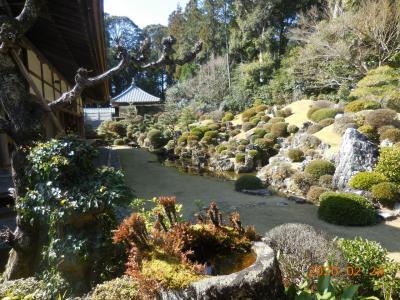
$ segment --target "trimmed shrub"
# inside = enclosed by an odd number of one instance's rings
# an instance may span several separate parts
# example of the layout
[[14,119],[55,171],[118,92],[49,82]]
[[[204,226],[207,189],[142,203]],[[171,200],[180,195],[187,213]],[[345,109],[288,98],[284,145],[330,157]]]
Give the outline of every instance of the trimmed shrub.
[[287,123],[279,122],[278,123],[274,123],[271,128],[271,134],[275,136],[276,137],[285,137],[288,135],[287,128],[288,124]]
[[241,131],[239,129],[235,129],[229,132],[229,136],[233,137],[239,134],[240,134]]
[[336,109],[328,108],[322,108],[312,113],[310,119],[315,122],[319,122],[325,119],[329,118],[333,118],[339,113]]
[[319,185],[322,187],[326,187],[324,188],[330,189],[332,188],[333,178],[333,176],[331,175],[325,175],[321,176],[319,180]]
[[287,129],[288,133],[290,134],[294,134],[298,132],[299,131],[299,127],[295,125],[289,125]]
[[240,145],[248,145],[250,142],[246,139],[241,139],[240,141]]
[[374,281],[377,277],[369,275],[371,272],[380,268],[384,267],[387,260],[387,250],[382,247],[378,242],[365,240],[359,237],[351,240],[345,239],[340,239],[337,241],[337,245],[341,252],[347,266],[351,266],[355,270],[359,269],[360,271],[358,276],[352,276],[350,279],[354,282],[362,285],[362,289],[372,291],[374,288]]
[[153,129],[148,132],[147,137],[154,148],[161,148],[164,144],[164,139],[161,131],[157,129]]
[[256,105],[255,109],[257,113],[264,112],[268,109],[268,105],[263,104],[261,104],[257,106]]
[[294,174],[292,178],[295,184],[304,195],[306,195],[308,192],[311,186],[314,185],[315,181],[313,177],[308,174],[302,172],[298,172]]
[[389,140],[390,142],[395,143],[400,142],[400,129],[396,128],[390,128],[388,129],[383,131],[380,135],[380,139],[381,141],[385,140]]
[[396,91],[396,96],[397,98],[392,98],[387,100],[386,103],[386,107],[390,109],[394,110],[399,113],[400,113],[400,98],[398,98],[398,91],[397,93]]
[[371,225],[376,223],[376,219],[375,210],[372,204],[364,197],[348,193],[325,192],[320,197],[320,205],[318,211],[319,218],[329,223],[340,225],[363,226]]
[[314,134],[318,132],[324,128],[324,127],[319,124],[314,124],[308,128],[307,131],[308,134]]
[[347,115],[345,115],[338,119],[335,119],[334,128],[335,132],[341,135],[343,135],[348,128],[357,128],[359,127],[357,124],[355,116],[346,114]]
[[216,150],[220,155],[223,151],[227,150],[227,146],[225,145],[220,145],[218,146],[217,146]]
[[397,122],[397,115],[396,111],[388,109],[379,109],[369,113],[366,117],[365,122],[369,125],[375,128],[379,128],[383,126],[390,125],[395,125]]
[[235,181],[235,190],[237,191],[248,190],[252,190],[263,189],[264,187],[263,183],[262,182],[258,177],[251,175],[244,175]]
[[254,124],[250,122],[247,122],[242,125],[242,129],[245,133],[246,132],[255,127],[255,125]]
[[344,109],[345,112],[358,112],[364,110],[373,110],[378,109],[382,106],[377,102],[375,101],[361,100],[356,100],[347,104]]
[[298,149],[289,149],[288,152],[288,158],[291,159],[292,162],[301,162],[305,159],[303,150]]
[[233,120],[234,118],[234,114],[230,112],[226,112],[228,113],[225,113],[224,118],[223,116],[222,122],[228,122]]
[[254,143],[255,145],[259,147],[259,148],[264,150],[270,148],[274,146],[274,141],[270,139],[264,138],[259,138],[254,141]]
[[321,144],[321,140],[313,135],[308,134],[303,136],[302,136],[300,141],[301,145],[302,145],[307,149],[316,149]]
[[213,124],[209,124],[208,127],[211,131],[218,131],[221,127],[221,125],[216,123],[211,123]]
[[117,138],[119,139],[115,139],[113,143],[115,146],[120,146],[125,145],[125,143],[123,139],[121,138]]
[[207,131],[204,135],[204,137],[211,138],[217,138],[218,136],[218,132],[216,131],[210,130],[212,131]]
[[378,139],[378,135],[375,128],[369,125],[364,125],[360,127],[359,126],[358,131],[366,136],[369,140],[373,141],[377,141]]
[[271,118],[269,116],[265,115],[261,117],[261,120],[266,123],[270,121]]
[[263,136],[267,133],[266,130],[265,130],[261,128],[256,128],[254,131],[253,136],[257,137],[255,138],[260,138],[265,137]]
[[290,284],[297,284],[304,279],[304,270],[308,270],[313,265],[322,265],[328,260],[335,265],[340,265],[340,254],[333,241],[310,225],[289,223],[281,225],[270,230],[266,235],[265,240],[275,251],[280,253],[279,266],[282,272],[283,282]]
[[318,110],[322,108],[316,107],[312,107],[308,110],[307,114],[307,118],[310,119],[311,119],[312,114]]
[[335,119],[333,118],[326,118],[328,119],[321,120],[318,124],[323,127],[326,127],[331,125],[335,123]]
[[247,110],[246,110],[242,113],[242,117],[245,118],[249,118],[250,120],[250,118],[255,116],[257,113],[255,108],[251,108]]
[[255,158],[259,156],[259,154],[258,150],[249,150],[248,153],[249,156],[253,158]]
[[250,120],[250,121],[254,126],[258,125],[258,123],[262,120],[258,117],[252,117]]
[[386,147],[381,150],[381,153],[379,159],[375,169],[377,172],[381,173],[387,177],[389,181],[396,183],[400,183],[400,147]]
[[132,277],[128,276],[122,276],[124,277],[114,279],[110,281],[105,282],[101,284],[97,285],[93,292],[88,299],[93,300],[119,300],[128,299],[137,300],[141,299],[140,294],[140,289],[138,284]]
[[308,174],[312,176],[318,181],[320,177],[324,175],[333,175],[335,171],[335,166],[331,162],[324,160],[314,160],[309,163],[305,168],[305,173]]
[[271,119],[270,122],[271,124],[276,123],[278,123],[285,122],[285,118],[281,117],[275,117]]
[[246,148],[246,146],[244,145],[238,145],[237,150],[241,152],[245,152]]
[[388,182],[382,182],[372,186],[371,190],[373,197],[374,200],[378,201],[383,205],[392,209],[394,205],[399,198],[400,195],[398,187],[394,183]]
[[237,163],[244,163],[245,161],[245,154],[243,153],[238,153],[237,155],[236,153],[235,160]]
[[387,181],[387,177],[382,174],[377,172],[359,172],[352,177],[349,182],[349,186],[354,189],[363,190],[369,191],[374,185]]
[[317,186],[311,186],[306,196],[307,200],[313,203],[318,204],[320,195],[321,195],[329,190],[328,189],[323,187]]

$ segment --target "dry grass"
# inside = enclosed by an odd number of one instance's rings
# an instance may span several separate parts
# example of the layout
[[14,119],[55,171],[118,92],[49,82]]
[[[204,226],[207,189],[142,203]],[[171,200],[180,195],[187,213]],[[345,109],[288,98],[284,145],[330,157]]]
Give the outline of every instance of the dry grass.
[[338,153],[340,148],[342,137],[334,131],[334,125],[331,125],[324,128],[318,132],[313,135],[317,137],[318,138],[323,142],[331,146],[329,150],[335,153]]
[[295,125],[299,127],[301,127],[303,123],[304,123],[310,120],[307,117],[307,113],[310,107],[314,102],[315,101],[309,100],[301,100],[292,103],[285,107],[285,108],[289,108],[291,109],[293,114],[284,120],[291,125]]

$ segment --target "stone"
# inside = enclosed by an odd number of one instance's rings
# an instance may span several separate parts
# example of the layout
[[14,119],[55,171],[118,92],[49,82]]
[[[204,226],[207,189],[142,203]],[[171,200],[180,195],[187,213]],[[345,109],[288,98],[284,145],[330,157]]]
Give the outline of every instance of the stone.
[[305,204],[306,202],[306,200],[304,198],[296,196],[289,196],[288,199],[295,202],[295,203],[300,204]]
[[233,171],[234,169],[234,161],[231,159],[227,157],[212,157],[210,161],[210,165],[213,170],[217,172],[226,172]]
[[252,195],[261,196],[271,196],[272,194],[271,192],[265,189],[249,190],[244,189],[244,190],[241,191],[241,192]]
[[234,165],[234,170],[236,174],[247,173],[251,173],[254,169],[255,167],[254,160],[251,156],[247,155],[246,155],[244,163],[239,163],[235,162]]
[[173,290],[163,290],[158,297],[159,300],[177,300],[192,299],[201,300],[250,299],[280,300],[285,298],[281,275],[278,264],[273,251],[265,242],[255,242],[252,248],[257,256],[256,262],[249,267],[241,271],[228,275],[220,276],[216,276],[193,283],[187,288],[181,291]]
[[359,172],[368,171],[372,171],[376,163],[379,154],[377,146],[373,143],[364,135],[353,128],[348,128],[343,137],[337,161],[336,166],[336,170],[333,179],[333,186],[340,190],[346,189],[349,179]]

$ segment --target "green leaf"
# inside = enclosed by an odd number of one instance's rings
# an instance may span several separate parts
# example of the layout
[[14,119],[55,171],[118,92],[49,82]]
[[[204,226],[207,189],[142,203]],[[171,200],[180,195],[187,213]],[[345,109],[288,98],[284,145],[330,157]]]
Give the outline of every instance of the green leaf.
[[333,292],[333,289],[331,283],[331,276],[320,276],[318,279],[318,285],[317,283],[319,293],[322,294],[323,294],[327,291],[329,292]]
[[302,292],[300,295],[296,296],[295,300],[315,300],[315,298],[311,295],[305,292]]
[[360,286],[361,285],[352,285],[352,286],[345,288],[341,297],[341,300],[353,300],[354,298],[357,294],[358,290]]

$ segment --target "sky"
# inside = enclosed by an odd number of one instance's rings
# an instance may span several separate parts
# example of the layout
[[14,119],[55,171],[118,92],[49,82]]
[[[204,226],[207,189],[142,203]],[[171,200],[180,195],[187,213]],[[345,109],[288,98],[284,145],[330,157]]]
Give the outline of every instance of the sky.
[[104,0],[104,8],[105,12],[112,15],[121,16],[127,16],[134,21],[135,24],[142,28],[148,25],[153,24],[157,24],[168,25],[168,17],[176,8],[179,2],[183,9],[188,1],[189,0]]

